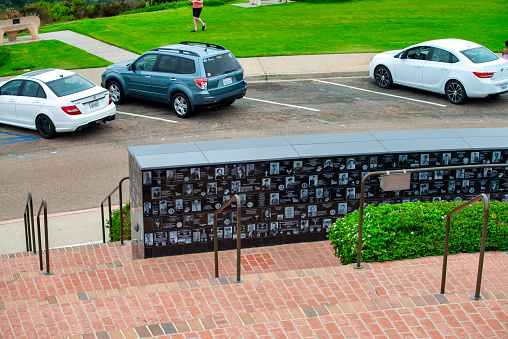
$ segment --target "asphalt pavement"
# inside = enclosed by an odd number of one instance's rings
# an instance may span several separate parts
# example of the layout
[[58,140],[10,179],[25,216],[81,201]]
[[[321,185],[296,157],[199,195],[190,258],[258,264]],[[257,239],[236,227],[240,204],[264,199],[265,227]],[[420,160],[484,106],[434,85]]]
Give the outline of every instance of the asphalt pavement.
[[[240,58],[239,62],[243,66],[246,81],[259,81],[282,80],[309,78],[322,78],[360,76],[367,76],[369,62],[374,54],[370,53],[360,54],[336,54],[266,57]],[[52,214],[48,216],[49,239],[51,248],[86,243],[102,242],[101,213],[100,209],[94,209]],[[39,34],[39,40],[59,40],[114,63],[134,59],[139,55],[72,31],[60,31],[56,32]],[[0,221],[0,226],[3,235],[0,239],[0,254],[5,254],[21,252],[26,250],[24,235],[24,220],[20,219]],[[104,68],[74,70],[100,86],[100,77]],[[4,39],[4,45],[33,42],[30,35],[19,37],[16,41],[10,42]],[[13,77],[0,77],[0,83]],[[108,238],[106,228],[106,240]],[[43,223],[41,217],[41,228]]]

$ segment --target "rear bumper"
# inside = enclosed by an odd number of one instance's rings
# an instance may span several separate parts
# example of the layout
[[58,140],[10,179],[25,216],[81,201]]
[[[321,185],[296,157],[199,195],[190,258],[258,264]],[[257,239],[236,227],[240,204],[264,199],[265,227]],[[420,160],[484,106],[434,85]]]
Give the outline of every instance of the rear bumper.
[[480,81],[474,86],[469,86],[469,88],[466,88],[466,93],[468,97],[476,97],[481,98],[485,97],[489,95],[507,93],[508,91],[508,79],[499,80],[494,82],[492,82],[487,79]]
[[247,85],[245,81],[243,81],[243,84],[233,91],[229,91],[225,93],[217,95],[211,95],[209,92],[205,91],[195,95],[194,96],[192,101],[195,107],[206,106],[211,106],[238,99],[243,98],[247,91]]
[[86,127],[95,124],[102,122],[110,121],[115,119],[116,110],[116,106],[114,104],[110,104],[106,108],[94,113],[90,114],[82,114],[73,116],[67,115],[65,117],[65,121],[59,121],[55,122],[55,128],[57,133],[66,132],[72,132],[77,130],[81,130]]

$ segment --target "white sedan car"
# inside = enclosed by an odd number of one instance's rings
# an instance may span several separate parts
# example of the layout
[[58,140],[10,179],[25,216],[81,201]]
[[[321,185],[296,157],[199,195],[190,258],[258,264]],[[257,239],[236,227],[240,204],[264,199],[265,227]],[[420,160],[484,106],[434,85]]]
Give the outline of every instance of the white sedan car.
[[452,103],[457,104],[463,103],[467,97],[483,98],[489,95],[497,95],[508,91],[508,61],[499,57],[488,49],[476,43],[458,39],[441,39],[421,43],[404,49],[385,52],[374,56],[369,64],[369,74],[381,88],[388,88],[393,84],[399,84],[438,93],[445,94]]
[[38,131],[43,138],[52,138],[58,132],[70,132],[83,129],[88,126],[102,122],[115,120],[116,108],[107,90],[94,84],[80,75],[70,71],[58,69],[45,69],[27,73],[0,84],[0,123],[26,128]]

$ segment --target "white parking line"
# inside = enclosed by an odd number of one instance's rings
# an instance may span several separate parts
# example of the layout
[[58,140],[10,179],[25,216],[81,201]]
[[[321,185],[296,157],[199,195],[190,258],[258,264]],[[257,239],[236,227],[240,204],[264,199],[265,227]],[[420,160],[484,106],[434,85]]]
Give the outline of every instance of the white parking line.
[[142,115],[130,113],[124,112],[116,111],[117,114],[121,114],[133,116],[145,118],[154,120],[158,120],[173,123],[178,123],[178,121],[176,121],[165,119],[154,117]]
[[400,96],[389,94],[373,91],[369,90],[341,84],[339,84],[331,82],[313,79],[317,82],[324,83],[339,86],[366,92],[382,95],[388,96],[401,99],[418,102],[441,107],[448,107],[445,105],[439,104],[426,101],[419,100]]
[[299,106],[287,104],[280,103],[269,101],[257,99],[244,97],[244,99],[245,99],[262,102],[272,104],[284,106],[290,107],[307,110],[318,112],[320,112],[320,110],[306,107]]

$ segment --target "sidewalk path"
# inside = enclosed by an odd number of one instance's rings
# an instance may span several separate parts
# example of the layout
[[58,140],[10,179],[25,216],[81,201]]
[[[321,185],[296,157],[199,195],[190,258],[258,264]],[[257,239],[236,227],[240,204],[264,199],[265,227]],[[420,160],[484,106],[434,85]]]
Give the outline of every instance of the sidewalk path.
[[[374,53],[362,53],[360,54],[336,54],[289,56],[263,57],[239,58],[239,62],[243,66],[246,80],[251,81],[282,80],[309,78],[324,78],[346,76],[367,76],[369,63]],[[135,59],[139,55],[108,44],[81,34],[66,30],[55,32],[39,34],[40,40],[58,40],[100,57],[113,63]],[[103,69],[102,68],[83,74],[95,83],[100,83],[100,75]],[[32,42],[31,38],[23,36],[14,42],[4,41],[4,45],[27,42]],[[3,77],[0,81],[4,81],[12,77]],[[94,72],[100,74],[94,76]]]

